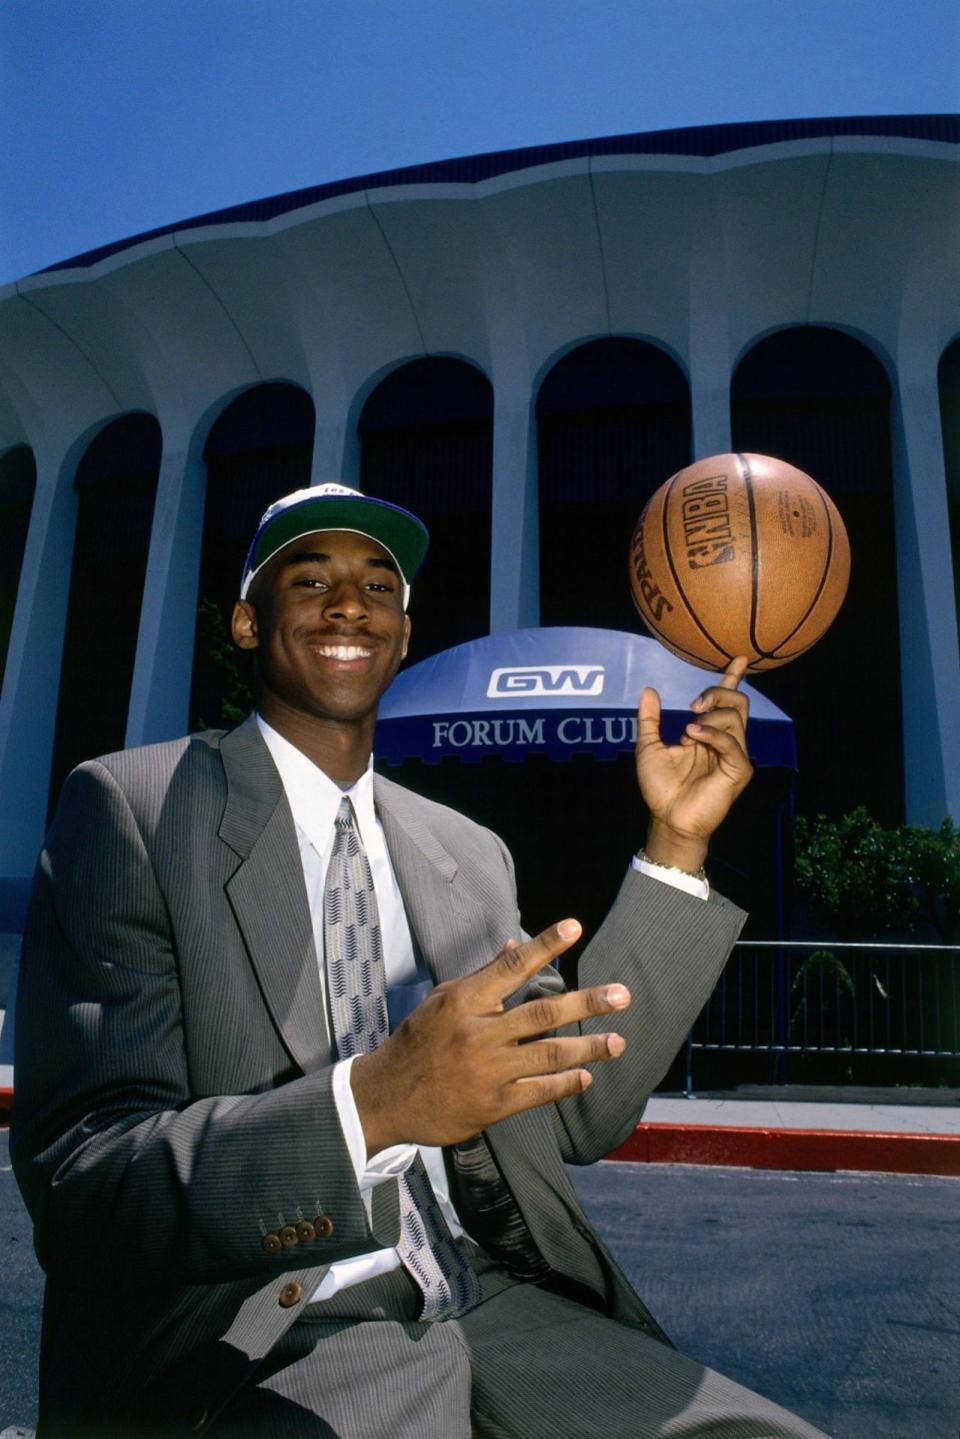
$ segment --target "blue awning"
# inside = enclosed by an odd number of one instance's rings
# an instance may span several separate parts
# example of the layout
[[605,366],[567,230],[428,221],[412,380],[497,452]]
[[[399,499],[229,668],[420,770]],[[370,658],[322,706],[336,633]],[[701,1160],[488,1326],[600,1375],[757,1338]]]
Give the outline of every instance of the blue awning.
[[[451,755],[472,763],[492,754],[514,763],[539,753],[561,762],[580,752],[602,760],[633,750],[636,739],[636,708],[641,689],[649,684],[659,692],[663,709],[661,731],[666,741],[676,742],[690,718],[689,703],[712,680],[707,673],[673,656],[652,638],[602,629],[559,627],[518,630],[471,641],[431,657],[398,674],[381,703],[375,743],[376,757],[394,764],[416,757],[431,764]],[[748,745],[754,765],[797,768],[792,720],[750,685],[742,685],[751,706]]]

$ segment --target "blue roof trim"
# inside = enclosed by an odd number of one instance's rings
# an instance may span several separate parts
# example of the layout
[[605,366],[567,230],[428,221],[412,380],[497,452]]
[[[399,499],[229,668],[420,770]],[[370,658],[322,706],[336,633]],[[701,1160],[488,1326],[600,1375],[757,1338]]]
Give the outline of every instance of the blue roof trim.
[[140,243],[178,231],[229,222],[261,222],[340,195],[396,185],[434,183],[476,183],[510,172],[565,160],[593,156],[625,154],[666,154],[708,157],[757,146],[828,136],[869,135],[933,141],[951,144],[960,143],[960,114],[868,116],[745,122],[656,131],[535,146],[426,163],[344,179],[236,205],[156,228],[94,249],[52,265],[37,273],[87,267]]

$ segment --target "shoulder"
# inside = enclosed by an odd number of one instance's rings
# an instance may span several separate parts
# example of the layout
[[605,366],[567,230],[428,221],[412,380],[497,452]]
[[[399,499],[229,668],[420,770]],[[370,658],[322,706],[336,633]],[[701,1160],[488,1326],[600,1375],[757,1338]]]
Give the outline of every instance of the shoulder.
[[80,764],[74,773],[106,773],[124,790],[138,791],[152,783],[170,782],[184,767],[197,777],[222,770],[220,743],[227,732],[218,730],[188,735],[174,740],[136,747],[103,755]]
[[402,823],[413,822],[459,859],[466,853],[487,854],[504,862],[512,868],[507,848],[498,835],[455,809],[424,797],[378,774],[375,777],[375,796],[378,808],[387,810]]
[[452,831],[475,835],[493,835],[490,831],[459,811],[451,807],[425,797],[408,788],[386,778],[378,773],[374,777],[374,793],[378,806],[386,807],[397,814],[415,816],[421,821],[441,831]]
[[131,811],[139,825],[148,827],[175,795],[191,794],[196,797],[206,792],[220,792],[224,789],[223,766],[218,747],[224,731],[209,731],[164,742],[106,754],[84,762],[69,774],[62,790],[55,820],[64,818],[69,812],[121,808]]

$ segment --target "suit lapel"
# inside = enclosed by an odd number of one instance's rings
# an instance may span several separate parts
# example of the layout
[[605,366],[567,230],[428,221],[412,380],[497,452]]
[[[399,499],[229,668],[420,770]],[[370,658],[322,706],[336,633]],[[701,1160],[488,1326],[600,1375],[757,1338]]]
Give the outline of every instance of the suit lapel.
[[298,1066],[307,1074],[328,1062],[330,1055],[318,965],[295,828],[278,773],[253,716],[223,739],[220,746],[229,794],[218,834],[243,860],[226,886],[226,892],[267,1005],[285,1045]]
[[402,788],[375,775],[374,780],[375,802],[414,941],[436,983],[451,979],[475,967],[481,957],[478,947],[484,943],[486,932],[482,907],[463,885],[456,860],[446,850],[423,819],[420,801]]

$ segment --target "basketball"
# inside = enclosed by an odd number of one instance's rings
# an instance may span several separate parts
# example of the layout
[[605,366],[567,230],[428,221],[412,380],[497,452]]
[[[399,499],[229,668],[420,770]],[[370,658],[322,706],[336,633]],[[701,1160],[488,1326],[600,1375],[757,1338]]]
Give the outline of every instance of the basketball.
[[668,479],[652,496],[636,523],[630,546],[629,575],[633,600],[648,629],[668,650],[698,667],[721,671],[734,656],[747,655],[751,673],[782,665],[805,653],[826,632],[842,605],[851,571],[849,544],[844,524],[833,501],[809,475],[780,459],[746,453],[717,455],[697,461]]

